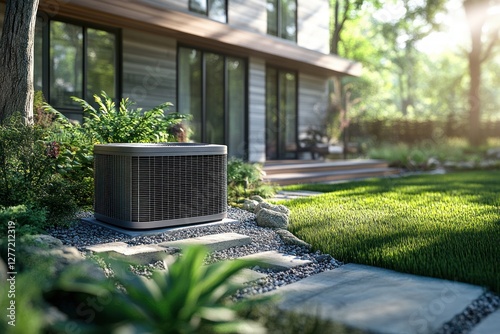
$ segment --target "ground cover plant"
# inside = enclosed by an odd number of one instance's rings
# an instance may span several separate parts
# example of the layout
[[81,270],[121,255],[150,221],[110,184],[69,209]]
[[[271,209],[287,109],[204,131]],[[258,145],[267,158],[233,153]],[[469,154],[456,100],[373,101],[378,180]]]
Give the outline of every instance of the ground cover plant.
[[300,238],[311,244],[314,248],[330,254],[341,261],[372,265],[409,273],[460,281],[488,287],[496,292],[500,292],[500,220],[500,170],[453,173],[444,175],[423,175],[394,179],[374,179],[343,184],[290,186],[285,189],[294,190],[300,189],[327,192],[323,195],[307,198],[287,201],[286,205],[291,209],[290,230]]

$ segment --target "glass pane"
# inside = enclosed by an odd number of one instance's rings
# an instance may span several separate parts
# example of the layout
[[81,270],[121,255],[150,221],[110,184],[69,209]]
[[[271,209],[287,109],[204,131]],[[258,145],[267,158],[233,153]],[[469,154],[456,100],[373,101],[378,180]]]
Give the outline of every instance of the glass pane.
[[277,81],[277,69],[267,68],[266,73],[266,159],[278,159],[278,124]]
[[287,40],[296,41],[296,23],[297,11],[296,0],[281,0],[281,5],[282,15],[280,31],[282,38]]
[[267,32],[269,35],[278,36],[278,1],[280,0],[267,0]]
[[220,55],[211,53],[205,53],[206,78],[205,86],[206,84],[206,135],[205,139],[208,143],[217,144],[225,144],[224,131],[224,61],[224,57]]
[[100,95],[101,91],[105,92],[112,98],[116,97],[115,86],[115,71],[116,67],[115,50],[115,38],[114,34],[105,31],[88,28],[87,31],[87,81],[86,102],[94,101],[93,95]]
[[191,11],[207,15],[207,0],[189,0],[189,7],[190,11]]
[[35,28],[34,49],[34,91],[41,91],[43,87],[42,71],[43,61],[42,55],[43,45],[43,38],[42,29],[44,24],[41,19],[37,19]]
[[228,78],[228,102],[229,124],[228,129],[229,133],[228,152],[229,156],[244,158],[246,153],[245,136],[245,104],[246,99],[245,92],[246,81],[245,62],[243,59],[229,57],[231,58],[227,58]]
[[50,27],[50,100],[50,104],[57,108],[66,107],[78,107],[78,103],[71,100],[71,96],[83,97],[82,88],[83,83],[82,79],[83,39],[82,27],[62,22],[52,21]]
[[296,108],[296,77],[294,73],[288,72],[281,72],[280,75],[281,104],[280,117],[280,141],[281,147],[280,151],[284,154],[283,158],[294,158],[296,153]]
[[202,142],[202,81],[201,58],[201,52],[194,49],[186,48],[179,48],[179,62],[178,66],[179,74],[178,110],[180,113],[193,115],[189,126],[192,133],[190,139],[196,142]]
[[227,20],[226,1],[224,0],[208,0],[210,4],[208,16],[212,19],[226,24]]

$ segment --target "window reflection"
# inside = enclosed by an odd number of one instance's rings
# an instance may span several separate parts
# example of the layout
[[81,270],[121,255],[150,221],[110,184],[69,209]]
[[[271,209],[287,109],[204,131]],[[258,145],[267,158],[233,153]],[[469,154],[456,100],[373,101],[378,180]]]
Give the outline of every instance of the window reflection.
[[205,15],[210,18],[214,20],[219,22],[226,23],[227,21],[227,0],[189,0],[189,10],[197,13]]
[[296,0],[267,0],[267,32],[268,34],[292,41],[297,42],[297,5]]

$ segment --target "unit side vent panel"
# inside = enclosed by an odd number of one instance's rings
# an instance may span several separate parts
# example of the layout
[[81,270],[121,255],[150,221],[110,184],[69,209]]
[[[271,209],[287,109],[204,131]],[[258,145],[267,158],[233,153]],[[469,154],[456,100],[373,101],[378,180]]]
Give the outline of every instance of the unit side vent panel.
[[128,221],[131,216],[130,206],[131,198],[131,183],[130,181],[131,175],[130,171],[131,161],[130,157],[96,154],[94,157],[94,169],[100,172],[95,174],[95,201],[94,205],[95,211],[109,217],[113,217],[117,219]]
[[225,212],[227,211],[227,155],[200,155],[198,156],[152,156],[132,157],[131,166],[132,170],[131,185],[132,198],[131,209],[131,221],[136,222],[163,221],[194,217],[208,216]]

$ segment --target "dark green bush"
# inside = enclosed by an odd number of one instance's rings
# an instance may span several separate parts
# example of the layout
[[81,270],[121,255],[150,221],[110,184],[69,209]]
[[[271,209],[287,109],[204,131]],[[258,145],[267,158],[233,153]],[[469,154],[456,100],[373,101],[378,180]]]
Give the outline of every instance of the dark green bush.
[[16,235],[35,234],[41,232],[46,227],[47,221],[47,214],[45,209],[38,209],[26,207],[25,205],[17,205],[19,206],[4,207],[0,207],[0,237],[7,235],[9,221],[15,222],[16,226],[15,231]]
[[253,163],[249,163],[237,158],[230,158],[228,161],[227,173],[228,191],[228,202],[231,204],[235,204],[247,197],[254,195],[259,195],[265,198],[273,196],[275,191],[273,186],[264,182],[263,177],[264,175],[260,165]]

